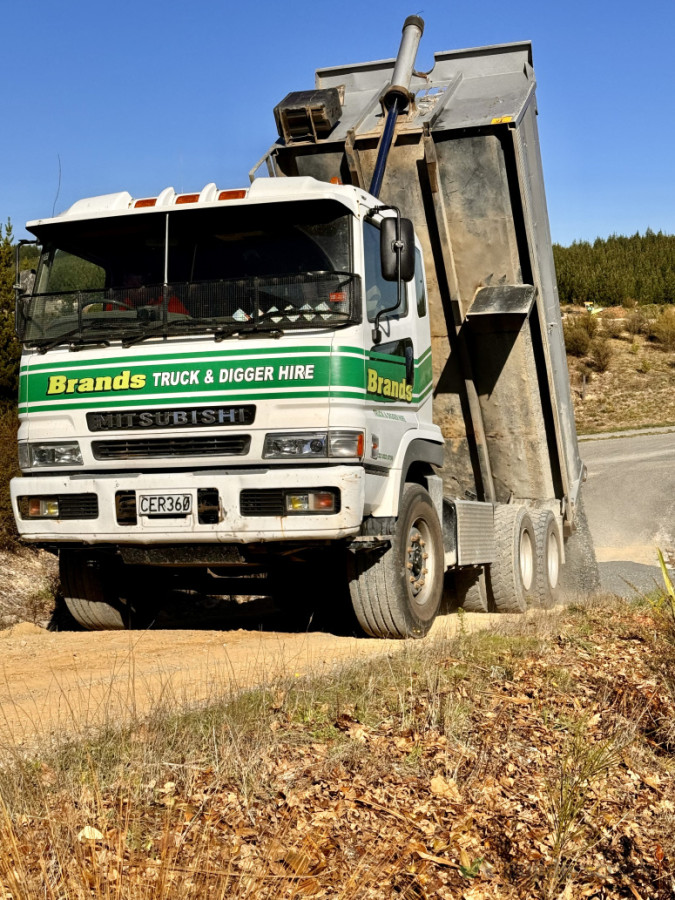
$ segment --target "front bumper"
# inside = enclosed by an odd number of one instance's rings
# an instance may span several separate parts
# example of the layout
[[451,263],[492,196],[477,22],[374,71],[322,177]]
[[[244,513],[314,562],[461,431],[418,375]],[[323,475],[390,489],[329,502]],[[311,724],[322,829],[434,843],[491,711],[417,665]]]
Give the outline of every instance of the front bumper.
[[[359,531],[363,517],[365,473],[361,466],[336,465],[316,467],[242,469],[187,472],[73,475],[14,478],[11,483],[11,497],[18,530],[23,539],[30,542],[58,543],[62,542],[131,544],[198,543],[245,543],[262,541],[332,539],[352,536]],[[340,509],[334,514],[241,515],[240,494],[243,490],[331,489],[340,491]],[[165,518],[138,515],[136,524],[121,525],[117,520],[116,495],[120,492],[133,492],[137,495],[144,491],[192,495],[192,512],[187,515]],[[99,498],[97,518],[23,519],[19,512],[17,498],[23,496],[37,497],[94,494]],[[197,520],[197,492],[200,488],[217,489],[219,499],[218,523],[204,525]]]

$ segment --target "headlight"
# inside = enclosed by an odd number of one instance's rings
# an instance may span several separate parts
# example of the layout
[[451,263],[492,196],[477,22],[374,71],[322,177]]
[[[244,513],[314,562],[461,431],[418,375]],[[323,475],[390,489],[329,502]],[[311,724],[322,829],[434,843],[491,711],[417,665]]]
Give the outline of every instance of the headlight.
[[20,442],[18,446],[20,468],[25,469],[40,467],[67,466],[75,466],[84,465],[78,442],[47,443],[36,443]]
[[266,435],[263,450],[263,458],[295,459],[328,458],[359,458],[363,457],[364,441],[364,432],[336,431],[326,432],[288,433],[271,433]]

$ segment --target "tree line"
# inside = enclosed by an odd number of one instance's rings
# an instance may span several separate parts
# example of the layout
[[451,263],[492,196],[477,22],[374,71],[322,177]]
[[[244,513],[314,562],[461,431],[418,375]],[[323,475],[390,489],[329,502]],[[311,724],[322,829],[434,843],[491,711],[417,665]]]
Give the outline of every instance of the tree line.
[[[576,241],[567,247],[554,243],[553,248],[561,303],[582,303],[590,301],[602,305],[619,305],[631,300],[641,304],[675,304],[675,236],[649,230],[643,234],[637,233],[631,236],[613,235],[605,239],[597,238],[594,242]],[[14,278],[15,251],[11,222],[0,224],[0,402],[15,399],[17,389],[20,346],[14,334]],[[37,260],[37,249],[28,246],[22,254],[23,267],[33,267]]]
[[632,300],[640,304],[675,304],[675,236],[647,230],[644,234],[637,233],[631,236],[613,235],[605,239],[597,238],[594,242],[576,241],[566,247],[554,243],[553,250],[561,304],[591,302],[601,305],[620,305]]

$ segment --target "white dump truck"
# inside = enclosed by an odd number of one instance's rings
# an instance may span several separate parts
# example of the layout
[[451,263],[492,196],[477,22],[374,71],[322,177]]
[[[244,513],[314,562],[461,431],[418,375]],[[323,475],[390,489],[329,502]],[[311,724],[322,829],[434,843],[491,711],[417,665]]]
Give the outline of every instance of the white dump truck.
[[23,474],[10,487],[21,538],[58,552],[65,605],[84,628],[127,627],[150,620],[163,577],[194,585],[213,577],[223,592],[283,594],[290,605],[312,595],[317,606],[350,601],[359,624],[370,636],[423,637],[436,619],[444,589],[468,610],[524,611],[528,604],[549,605],[556,599],[568,540],[576,528],[584,469],[578,452],[546,208],[536,120],[535,82],[529,42],[438,53],[430,73],[413,69],[423,23],[416,15],[406,19],[398,58],[318,70],[314,90],[291,93],[274,109],[279,136],[243,188],[224,189],[211,182],[199,192],[136,197],[124,192],[80,200],[60,215],[27,223],[42,248],[35,282],[29,293],[17,286],[17,326],[21,342],[19,458]]

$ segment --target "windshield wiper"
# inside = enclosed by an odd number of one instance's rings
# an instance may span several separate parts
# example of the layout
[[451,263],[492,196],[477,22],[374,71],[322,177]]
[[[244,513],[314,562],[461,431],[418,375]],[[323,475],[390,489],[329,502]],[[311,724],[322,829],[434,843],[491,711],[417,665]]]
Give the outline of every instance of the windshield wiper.
[[214,325],[199,319],[186,319],[188,320],[171,321],[167,323],[159,323],[140,332],[128,333],[122,336],[122,347],[127,348],[154,336],[167,336],[173,333],[187,332],[202,333],[230,333],[233,329],[231,325]]
[[86,331],[95,327],[101,327],[99,322],[91,322],[80,325],[63,333],[50,341],[44,342],[35,341],[33,344],[37,349],[38,353],[42,355],[57,346],[64,343],[71,342],[71,348],[75,349],[78,344],[93,343],[109,346],[110,342],[108,338],[103,337],[99,338],[86,338],[81,336],[77,342],[75,339],[81,332]]

